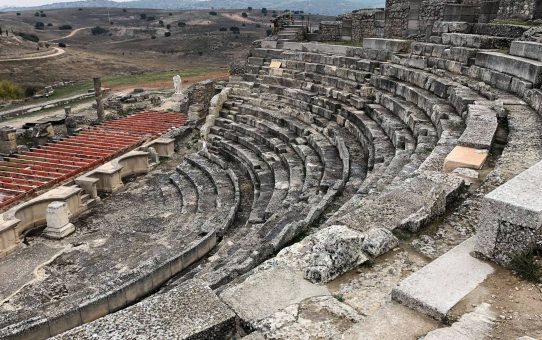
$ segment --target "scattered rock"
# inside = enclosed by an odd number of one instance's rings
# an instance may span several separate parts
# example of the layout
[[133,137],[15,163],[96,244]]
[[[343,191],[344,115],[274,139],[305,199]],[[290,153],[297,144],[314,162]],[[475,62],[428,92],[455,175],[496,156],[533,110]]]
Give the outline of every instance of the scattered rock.
[[391,231],[383,228],[378,228],[369,230],[362,245],[362,249],[373,257],[377,257],[387,252],[392,249],[398,245],[398,239],[393,235]]

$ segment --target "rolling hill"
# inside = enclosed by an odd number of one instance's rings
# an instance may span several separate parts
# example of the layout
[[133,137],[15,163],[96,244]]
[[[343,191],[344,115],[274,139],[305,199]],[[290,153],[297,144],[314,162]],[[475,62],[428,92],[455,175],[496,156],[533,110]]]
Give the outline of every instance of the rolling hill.
[[173,10],[176,9],[193,9],[222,8],[233,9],[253,7],[254,9],[267,8],[279,9],[302,10],[306,12],[317,13],[325,15],[336,15],[349,12],[355,9],[371,7],[383,7],[385,0],[344,0],[340,1],[318,0],[136,0],[125,2],[117,2],[109,0],[85,0],[71,2],[57,3],[36,7],[3,8],[4,11],[10,11],[34,9],[39,10],[69,8],[109,7],[114,8],[144,8]]

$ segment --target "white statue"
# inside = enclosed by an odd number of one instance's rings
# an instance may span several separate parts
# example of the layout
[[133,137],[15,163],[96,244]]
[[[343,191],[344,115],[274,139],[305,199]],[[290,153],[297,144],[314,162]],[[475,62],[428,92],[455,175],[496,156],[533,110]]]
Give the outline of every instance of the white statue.
[[177,75],[173,77],[174,88],[175,90],[175,94],[181,94],[182,92],[182,80],[180,76],[178,75]]

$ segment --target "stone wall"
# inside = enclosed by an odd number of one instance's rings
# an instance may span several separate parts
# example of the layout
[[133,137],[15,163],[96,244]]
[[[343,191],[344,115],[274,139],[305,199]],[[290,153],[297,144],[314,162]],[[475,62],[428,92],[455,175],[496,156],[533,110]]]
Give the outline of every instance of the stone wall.
[[340,41],[342,34],[342,21],[322,21],[319,26],[320,38],[321,41]]
[[410,3],[408,1],[400,0],[386,0],[386,15],[385,22],[384,33],[386,37],[404,37],[406,34],[406,30],[408,26],[408,19],[410,7]]
[[365,38],[372,37],[383,37],[384,33],[384,19],[385,17],[383,9],[370,9],[366,10],[362,10],[355,12],[351,14],[352,24],[352,31],[351,35],[353,41],[360,42]]
[[542,0],[501,0],[498,13],[498,18],[501,19],[519,18],[520,19],[537,19],[542,18]]
[[212,97],[216,94],[215,85],[214,81],[208,80],[204,80],[206,81],[199,82],[195,84],[187,90],[183,99],[180,105],[180,111],[187,113],[190,106],[196,104],[201,105],[201,112],[207,112],[209,108],[209,104]]

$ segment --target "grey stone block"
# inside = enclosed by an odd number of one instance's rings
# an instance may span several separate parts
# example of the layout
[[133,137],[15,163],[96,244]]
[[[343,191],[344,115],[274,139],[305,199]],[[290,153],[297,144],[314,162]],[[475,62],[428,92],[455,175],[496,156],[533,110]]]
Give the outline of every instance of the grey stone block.
[[474,249],[475,242],[474,238],[470,238],[400,282],[392,291],[392,299],[420,312],[439,320],[444,320],[451,309],[469,293],[487,278],[494,270],[491,265],[471,256]]
[[410,47],[410,41],[407,40],[395,39],[371,38],[363,38],[363,47],[367,49],[380,50],[397,53],[403,53],[408,51]]
[[532,83],[535,87],[542,85],[542,62],[497,52],[478,52],[476,59],[476,66],[477,66],[514,76]]
[[467,126],[458,141],[460,145],[480,149],[489,149],[494,139],[498,126],[497,115],[495,111],[485,105],[480,105],[470,104],[468,108]]
[[67,311],[67,312],[52,316],[49,318],[49,322],[50,336],[57,335],[76,327],[82,324],[80,312],[78,306],[74,306]]
[[526,58],[535,60],[542,61],[542,43],[526,41],[513,41],[510,48],[510,54],[513,55]]
[[99,318],[109,314],[109,306],[108,299],[106,295],[102,295],[97,297],[94,299],[85,302],[79,305],[79,310],[81,315],[81,319],[82,323],[86,323],[91,322]]
[[480,221],[476,235],[477,245],[476,250],[502,264],[507,264],[516,255],[542,246],[542,188],[540,184],[542,179],[542,162],[539,162],[491,192],[485,196],[483,205],[480,215]]

